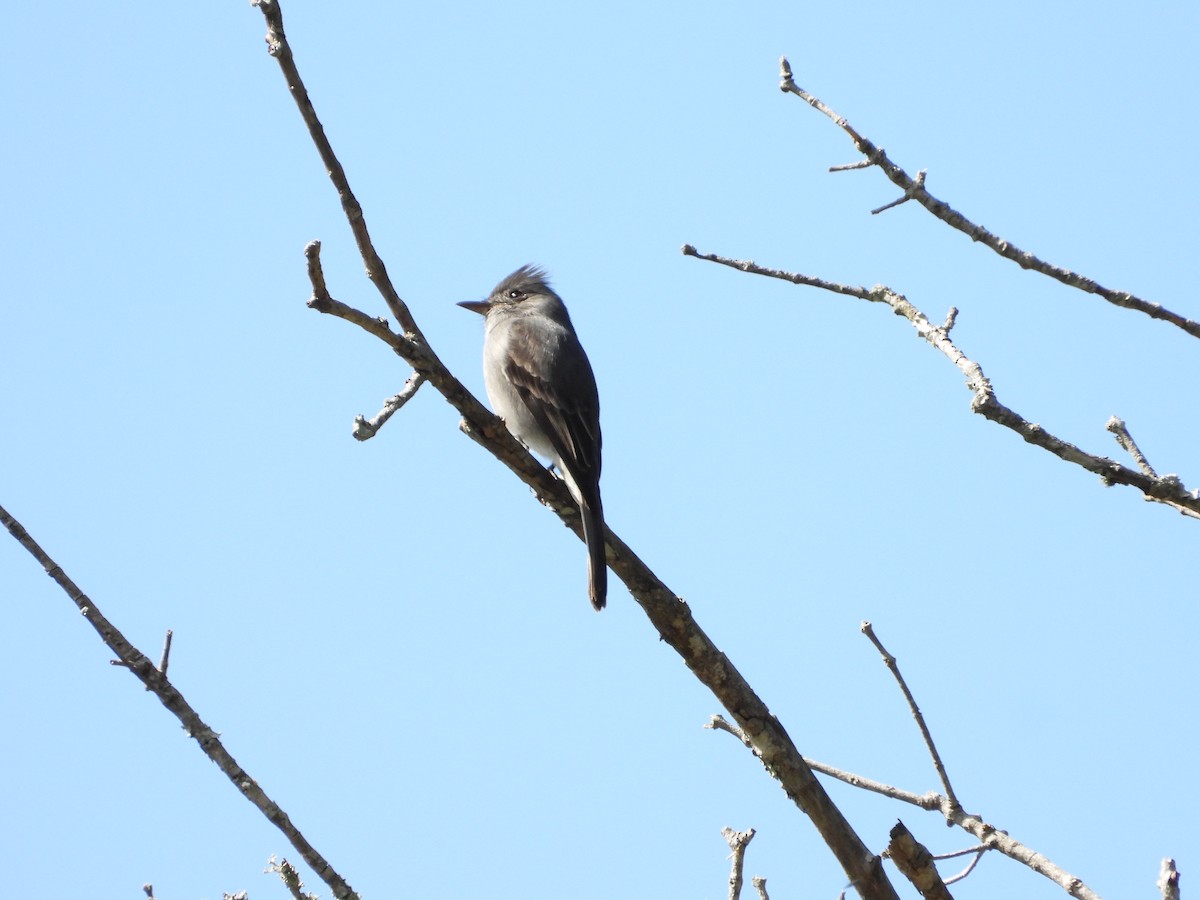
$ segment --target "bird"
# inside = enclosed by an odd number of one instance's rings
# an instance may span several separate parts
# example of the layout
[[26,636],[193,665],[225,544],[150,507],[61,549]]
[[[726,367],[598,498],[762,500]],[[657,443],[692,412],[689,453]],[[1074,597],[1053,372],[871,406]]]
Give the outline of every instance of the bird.
[[458,305],[485,317],[483,364],[485,386],[491,405],[513,435],[527,447],[552,461],[579,507],[588,557],[588,590],[592,607],[598,611],[606,606],[607,572],[604,517],[600,491],[602,441],[598,389],[592,368],[562,299],[551,287],[545,269],[526,264],[499,282],[485,301],[461,301]]

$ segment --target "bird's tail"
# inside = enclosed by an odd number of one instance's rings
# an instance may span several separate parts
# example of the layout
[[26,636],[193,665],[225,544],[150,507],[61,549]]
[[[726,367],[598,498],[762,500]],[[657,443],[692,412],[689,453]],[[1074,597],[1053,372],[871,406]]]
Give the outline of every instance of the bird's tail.
[[595,610],[600,611],[605,607],[607,590],[607,568],[605,546],[605,530],[602,506],[597,492],[595,497],[581,503],[580,507],[584,536],[588,553],[588,575],[589,597]]

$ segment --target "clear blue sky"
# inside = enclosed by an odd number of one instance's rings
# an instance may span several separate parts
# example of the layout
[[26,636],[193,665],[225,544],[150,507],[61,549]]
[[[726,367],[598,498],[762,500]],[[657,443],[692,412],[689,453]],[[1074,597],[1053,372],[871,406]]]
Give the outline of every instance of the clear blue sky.
[[[759,4],[332,4],[287,0],[284,14],[301,69],[395,282],[443,360],[480,395],[480,320],[458,308],[525,261],[548,266],[592,358],[603,400],[605,503],[611,526],[694,608],[698,620],[765,698],[805,754],[921,793],[938,787],[906,708],[858,624],[868,618],[903,665],[966,805],[1111,897],[1151,896],[1161,856],[1195,877],[1200,616],[1193,570],[1200,525],[1068,466],[971,413],[960,374],[885,309],[735,272],[679,255],[681,243],[837,281],[890,284],[937,320],[957,305],[956,341],[991,376],[1001,400],[1063,438],[1125,460],[1103,423],[1120,414],[1158,469],[1200,486],[1200,344],[1178,331],[1015,268],[910,204],[872,217],[896,192],[879,172],[826,173],[856,155],[832,123],[777,89],[777,58],[789,55],[799,84],[818,94],[955,207],[1024,248],[1196,318],[1196,233],[1195,4],[1008,4],[1002,12],[959,3]],[[233,2],[175,5],[22,4],[10,10],[0,40],[5,185],[0,498],[138,647],[156,657],[166,628],[176,630],[171,677],[237,757],[364,897],[724,897],[727,865],[721,826],[759,829],[747,861],[778,899],[836,896],[845,879],[809,823],[735,740],[700,729],[717,708],[617,583],[601,616],[586,601],[583,546],[506,470],[457,430],[457,415],[427,388],[369,444],[350,439],[352,416],[373,413],[409,371],[366,333],[308,310],[303,244],[319,237],[333,296],[381,315],[331,188],[264,42],[260,12]],[[135,898],[149,881],[162,899],[284,896],[265,860],[297,856],[126,672],[21,548],[0,539],[0,590],[10,636],[0,662],[7,896]],[[876,850],[898,816],[937,852],[971,845],[933,815],[834,785],[830,792]],[[953,892],[961,898],[1062,897],[1060,889],[997,855]]]

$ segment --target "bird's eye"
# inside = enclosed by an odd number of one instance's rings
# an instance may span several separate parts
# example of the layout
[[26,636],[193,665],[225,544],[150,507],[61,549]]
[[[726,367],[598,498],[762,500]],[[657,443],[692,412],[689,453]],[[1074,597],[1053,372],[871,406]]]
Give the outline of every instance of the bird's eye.
[[522,296],[520,291],[514,289],[510,289],[507,294],[509,298],[514,300],[518,299]]

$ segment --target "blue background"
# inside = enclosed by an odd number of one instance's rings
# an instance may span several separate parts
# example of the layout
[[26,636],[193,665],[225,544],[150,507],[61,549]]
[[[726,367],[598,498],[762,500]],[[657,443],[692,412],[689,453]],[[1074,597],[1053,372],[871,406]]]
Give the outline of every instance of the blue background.
[[[301,70],[395,282],[442,359],[482,397],[480,321],[457,307],[526,261],[547,265],[592,358],[603,400],[605,506],[611,526],[679,593],[809,756],[921,793],[938,784],[901,696],[858,626],[869,618],[917,692],[963,803],[1110,897],[1150,896],[1163,855],[1196,872],[1196,523],[1062,462],[970,412],[961,374],[884,307],[734,272],[680,255],[682,244],[846,283],[891,285],[937,321],[957,305],[956,342],[992,379],[1001,401],[1063,438],[1129,463],[1103,425],[1120,414],[1156,467],[1198,485],[1200,344],[1178,330],[1018,269],[911,204],[870,216],[897,193],[878,171],[826,173],[857,155],[833,123],[778,89],[778,56],[789,56],[797,78],[961,212],[1044,258],[1200,319],[1195,295],[1196,4],[864,3],[334,4],[288,0],[283,12]],[[736,740],[700,728],[718,708],[615,582],[602,616],[586,603],[583,546],[499,464],[458,432],[456,415],[428,386],[368,444],[350,438],[351,421],[400,388],[409,370],[368,334],[308,310],[303,244],[319,237],[333,296],[383,316],[322,167],[264,43],[262,15],[244,3],[163,5],[19,4],[0,35],[4,186],[0,499],[140,649],[157,658],[165,629],[176,631],[170,676],[238,758],[363,897],[724,897],[728,867],[721,826],[759,829],[746,861],[776,898],[835,897],[846,879],[807,821]],[[0,590],[9,638],[0,663],[8,895],[134,897],[151,881],[160,899],[283,896],[265,861],[296,854],[111,656],[63,595],[14,541],[0,540]],[[829,788],[868,845],[880,851],[897,816],[937,853],[973,844],[930,814],[835,784]],[[960,898],[1062,897],[1061,888],[996,855],[953,891]]]

